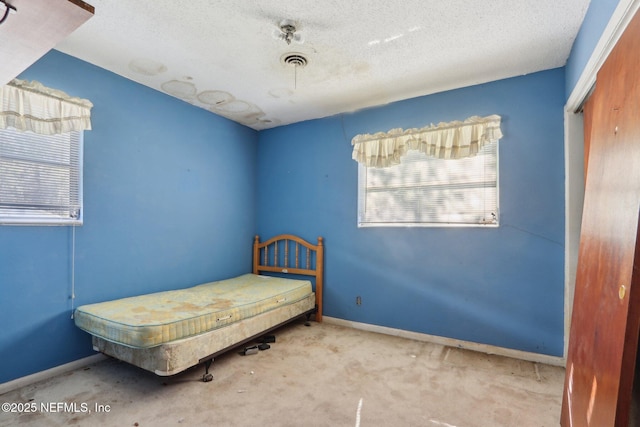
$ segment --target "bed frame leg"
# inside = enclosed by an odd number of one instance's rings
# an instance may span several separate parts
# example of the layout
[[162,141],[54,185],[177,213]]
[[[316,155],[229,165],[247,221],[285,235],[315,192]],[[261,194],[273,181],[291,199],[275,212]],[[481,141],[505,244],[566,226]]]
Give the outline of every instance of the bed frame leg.
[[203,374],[202,381],[204,382],[208,382],[212,381],[213,377],[213,375],[209,373],[209,370],[211,366],[214,359],[212,358],[205,362],[205,374]]

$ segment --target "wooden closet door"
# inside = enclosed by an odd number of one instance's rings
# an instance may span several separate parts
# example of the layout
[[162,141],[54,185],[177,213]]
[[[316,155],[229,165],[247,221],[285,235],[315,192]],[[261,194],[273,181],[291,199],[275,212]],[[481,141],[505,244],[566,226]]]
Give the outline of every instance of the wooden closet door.
[[596,88],[587,105],[585,132],[590,132],[590,137],[581,238],[562,407],[561,425],[565,427],[591,426],[598,427],[616,426],[627,427],[638,340],[640,313],[640,273],[638,227],[640,207],[640,15],[636,14],[598,74]]

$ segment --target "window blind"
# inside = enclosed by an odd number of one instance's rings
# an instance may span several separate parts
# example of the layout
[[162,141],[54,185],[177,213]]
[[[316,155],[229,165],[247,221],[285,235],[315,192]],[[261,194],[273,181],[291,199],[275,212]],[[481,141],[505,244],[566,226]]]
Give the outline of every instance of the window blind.
[[59,224],[82,224],[82,132],[76,131],[53,135],[43,135],[30,132],[21,132],[10,128],[0,130],[0,222],[8,224],[36,224],[40,223]]
[[358,226],[423,226],[446,225],[498,225],[498,141],[485,145],[476,156],[457,159],[444,159],[429,157],[423,153],[415,150],[408,151],[399,164],[384,168],[372,168],[359,164]]

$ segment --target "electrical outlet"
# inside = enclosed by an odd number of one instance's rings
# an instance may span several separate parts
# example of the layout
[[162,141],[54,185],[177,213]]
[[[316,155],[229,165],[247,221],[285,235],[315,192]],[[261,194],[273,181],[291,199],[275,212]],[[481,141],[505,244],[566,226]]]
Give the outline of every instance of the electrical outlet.
[[360,296],[357,296],[356,299],[356,305],[360,306],[362,304],[362,300]]

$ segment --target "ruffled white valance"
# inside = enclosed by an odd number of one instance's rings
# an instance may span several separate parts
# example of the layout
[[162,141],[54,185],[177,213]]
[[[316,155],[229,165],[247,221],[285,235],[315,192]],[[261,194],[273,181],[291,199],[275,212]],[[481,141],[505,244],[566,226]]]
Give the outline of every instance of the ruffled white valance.
[[22,131],[29,131],[40,134],[50,135],[91,129],[90,112],[93,105],[89,100],[72,97],[61,91],[45,87],[41,83],[34,81],[30,82],[18,79],[14,79],[7,85],[0,87],[0,129],[12,127]]
[[431,157],[446,159],[454,159],[475,156],[484,145],[498,140],[503,136],[500,127],[501,116],[497,115],[492,115],[483,118],[474,116],[462,121],[457,121],[424,127],[419,129],[415,128],[405,130],[398,128],[385,132],[356,135],[352,140],[353,149],[352,158],[366,167],[389,167],[400,163],[400,159],[408,150],[418,150]]

